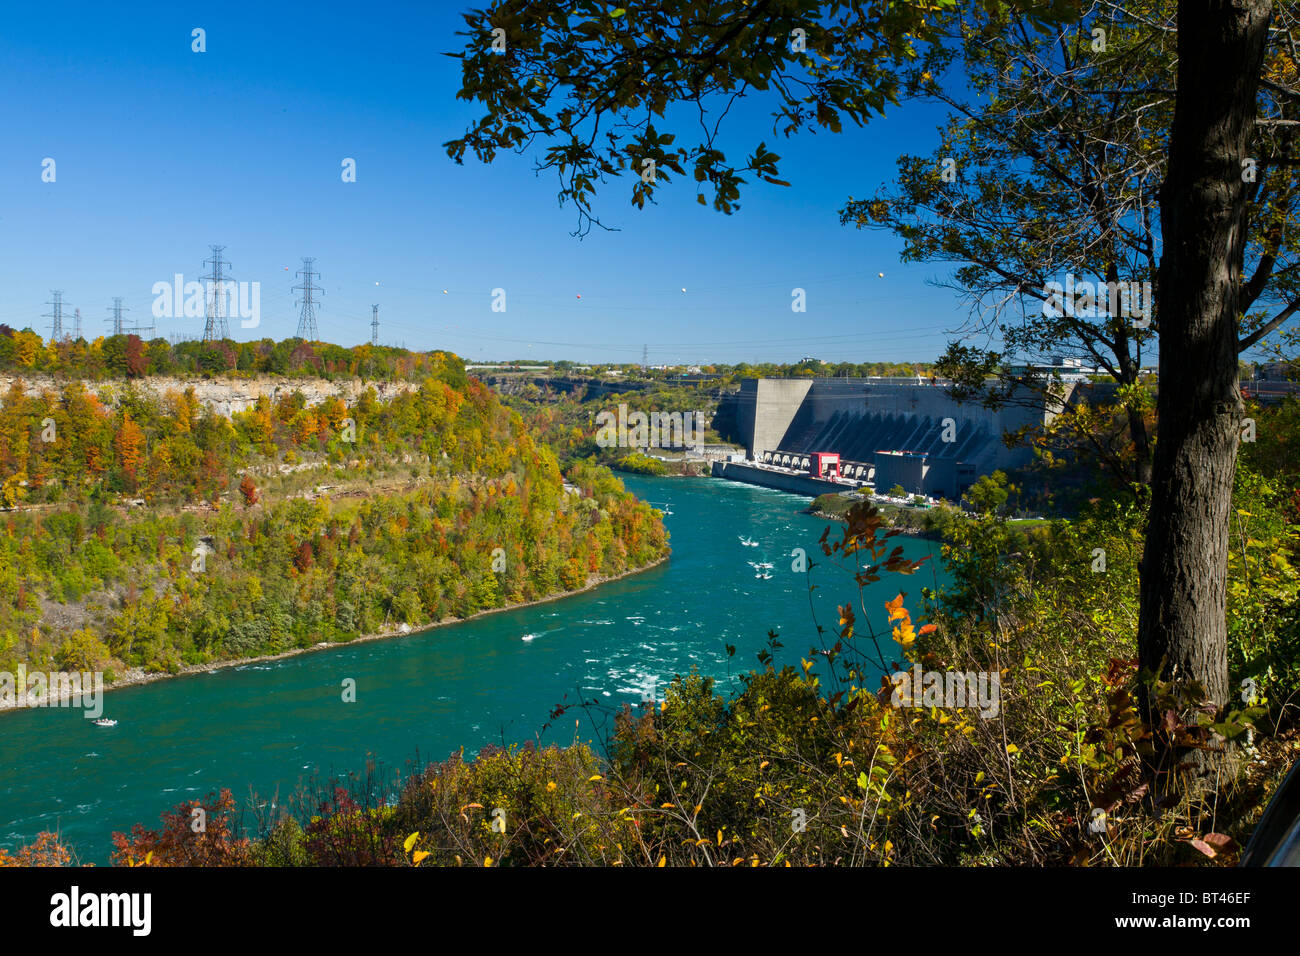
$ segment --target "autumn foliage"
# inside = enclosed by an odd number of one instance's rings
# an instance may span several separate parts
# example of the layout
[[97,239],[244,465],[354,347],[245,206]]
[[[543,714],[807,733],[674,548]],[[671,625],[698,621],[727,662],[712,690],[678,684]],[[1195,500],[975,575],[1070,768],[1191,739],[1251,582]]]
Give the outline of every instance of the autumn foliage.
[[51,832],[41,832],[35,842],[12,853],[0,847],[0,867],[62,867],[71,865],[71,854],[68,848],[62,844],[58,835]]
[[162,827],[157,830],[148,830],[136,823],[129,834],[113,833],[113,863],[124,866],[243,866],[252,863],[251,842],[235,834],[237,807],[229,789],[202,799],[185,802],[162,815]]
[[[301,392],[285,390],[227,418],[204,406],[191,388],[157,395],[130,387],[96,396],[78,382],[33,394],[16,382],[0,400],[0,499],[14,510],[0,524],[0,616],[0,669],[93,657],[113,673],[129,667],[174,671],[185,665],[271,653],[459,617],[584,586],[596,575],[613,576],[662,558],[668,548],[662,523],[605,469],[577,462],[567,478],[581,493],[567,495],[557,459],[487,387],[466,377],[458,358],[439,353],[423,358],[436,373],[414,389],[368,388],[349,403],[335,397],[310,406]],[[46,623],[44,606],[82,600],[103,608],[78,640]],[[317,481],[342,484],[351,492],[335,498],[312,489]],[[205,569],[191,570],[202,537]],[[497,548],[504,552],[504,566],[493,566]],[[147,509],[128,506],[138,495]]]
[[251,477],[245,475],[240,482],[239,489],[246,507],[250,507],[258,503],[259,497],[258,490]]

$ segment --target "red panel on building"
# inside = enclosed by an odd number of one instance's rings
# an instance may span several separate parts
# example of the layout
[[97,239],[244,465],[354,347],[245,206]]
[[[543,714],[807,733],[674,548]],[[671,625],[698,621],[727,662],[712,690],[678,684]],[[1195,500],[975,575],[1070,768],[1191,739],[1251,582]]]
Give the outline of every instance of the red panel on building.
[[840,459],[838,453],[815,452],[810,455],[810,474],[815,477],[828,477],[825,472],[827,467],[831,468],[829,477],[838,479]]

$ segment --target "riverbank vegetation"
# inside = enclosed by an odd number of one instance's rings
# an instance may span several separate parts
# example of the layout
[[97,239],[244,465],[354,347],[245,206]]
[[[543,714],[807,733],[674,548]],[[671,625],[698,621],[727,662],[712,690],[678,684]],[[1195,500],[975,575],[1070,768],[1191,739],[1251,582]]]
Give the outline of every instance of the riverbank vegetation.
[[[520,414],[532,434],[551,448],[565,468],[581,460],[631,474],[666,475],[707,475],[709,465],[683,448],[642,448],[622,446],[601,447],[597,417],[607,411],[617,418],[622,405],[628,413],[637,411],[681,416],[683,424],[693,428],[697,413],[709,426],[704,429],[703,441],[717,443],[734,430],[734,403],[726,403],[721,387],[705,382],[670,383],[658,382],[625,391],[599,391],[596,395],[574,394],[529,383],[525,385],[497,380],[495,387],[501,390],[503,402]],[[673,435],[680,442],[680,432]]]
[[[924,499],[914,498],[915,504],[903,505],[888,501],[872,501],[888,529],[940,541],[954,540],[958,526],[980,515],[1004,518],[1009,529],[1022,532],[1048,525],[1049,519],[1014,516],[1019,512],[1010,504],[1011,496],[1019,497],[1017,486],[1009,484],[1007,476],[1000,470],[982,477],[963,493],[961,507],[944,499],[928,506],[923,504]],[[851,510],[863,500],[860,495],[831,492],[818,496],[807,509],[808,513],[844,522]],[[899,498],[905,495],[892,493],[890,497]]]

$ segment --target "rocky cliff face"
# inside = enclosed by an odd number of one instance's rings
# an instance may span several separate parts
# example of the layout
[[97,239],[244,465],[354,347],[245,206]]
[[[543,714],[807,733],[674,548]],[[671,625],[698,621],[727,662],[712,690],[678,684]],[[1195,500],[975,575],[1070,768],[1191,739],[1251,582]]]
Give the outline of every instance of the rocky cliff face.
[[[170,391],[183,392],[191,386],[202,405],[226,417],[253,407],[263,394],[273,402],[296,391],[302,392],[308,405],[315,405],[335,395],[351,404],[368,387],[374,387],[380,401],[387,401],[397,394],[417,387],[411,382],[363,381],[359,379],[329,381],[322,379],[288,379],[265,376],[256,378],[183,378],[159,376],[139,379],[129,384],[121,380],[81,382],[87,390],[98,395],[108,405],[113,406],[128,386],[160,398]],[[21,377],[26,394],[37,394],[46,390],[58,392],[67,384],[66,380],[56,380],[46,374]],[[0,379],[0,394],[8,391],[19,376],[3,375]]]

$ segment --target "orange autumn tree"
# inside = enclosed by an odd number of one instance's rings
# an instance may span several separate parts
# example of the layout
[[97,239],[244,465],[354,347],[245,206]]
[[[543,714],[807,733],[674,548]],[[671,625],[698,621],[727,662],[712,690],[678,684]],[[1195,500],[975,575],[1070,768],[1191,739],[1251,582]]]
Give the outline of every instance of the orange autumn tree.
[[256,504],[259,499],[258,489],[250,476],[244,475],[240,483],[239,489],[243,497],[244,503],[246,507],[250,507]]
[[62,844],[57,834],[47,831],[39,834],[35,842],[12,853],[0,847],[0,868],[13,867],[62,867],[71,865],[71,854],[67,847]]
[[143,459],[145,440],[145,435],[138,425],[132,420],[129,411],[124,410],[122,423],[114,440],[114,446],[117,452],[118,460],[123,472],[129,478],[132,488],[137,484],[137,474]]
[[224,789],[218,794],[210,794],[205,798],[182,802],[161,816],[163,826],[158,830],[149,830],[136,823],[129,834],[115,832],[112,836],[114,851],[112,857],[114,864],[120,866],[243,866],[253,864],[252,847],[249,839],[238,834],[238,808],[230,790]]

